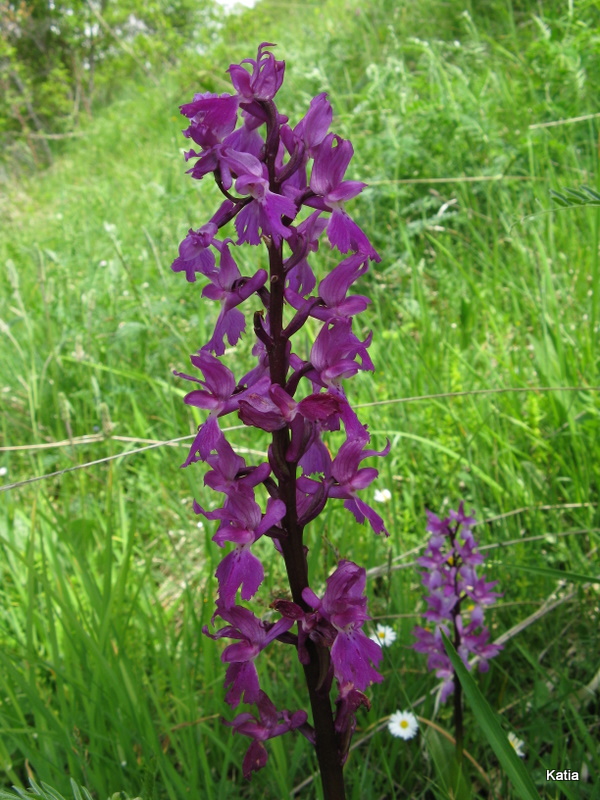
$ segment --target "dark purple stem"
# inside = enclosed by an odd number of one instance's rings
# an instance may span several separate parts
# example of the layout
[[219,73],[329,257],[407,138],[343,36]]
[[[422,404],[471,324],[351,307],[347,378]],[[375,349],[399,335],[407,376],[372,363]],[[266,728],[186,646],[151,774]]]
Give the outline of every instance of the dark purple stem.
[[[343,774],[329,693],[329,684],[326,680],[330,670],[330,660],[328,648],[318,646],[308,639],[306,645],[310,660],[304,667],[305,677],[309,693],[316,739],[316,751],[323,787],[325,800],[344,800],[345,792]],[[308,572],[303,540],[303,527],[299,523],[296,502],[296,463],[285,461],[290,439],[288,428],[273,432],[273,461],[278,465],[279,497],[284,501],[287,510],[282,525],[286,534],[280,541],[293,600],[306,611],[310,610],[302,598],[302,591],[308,587]],[[283,334],[284,275],[282,247],[271,244],[269,248],[270,268],[270,303],[269,316],[272,345],[269,356],[271,382],[285,387],[288,369],[287,348],[287,339]]]
[[[309,657],[309,662],[303,666],[312,710],[315,733],[315,748],[321,776],[325,800],[346,800],[343,773],[329,692],[330,655],[328,649],[307,639],[306,647]],[[308,587],[308,570],[303,538],[303,527],[299,522],[296,501],[296,481],[297,463],[285,460],[290,441],[289,428],[273,431],[272,448],[272,461],[276,465],[280,499],[286,504],[286,514],[281,524],[286,534],[280,540],[293,601],[306,610],[310,610],[302,598],[302,591]],[[269,322],[272,345],[269,353],[270,382],[286,387],[289,368],[287,342],[283,319],[285,276],[282,244],[268,241],[270,271],[269,280],[270,299],[269,306]],[[271,190],[278,191],[275,163],[279,142],[279,128],[273,102],[263,103],[268,117],[265,156]]]

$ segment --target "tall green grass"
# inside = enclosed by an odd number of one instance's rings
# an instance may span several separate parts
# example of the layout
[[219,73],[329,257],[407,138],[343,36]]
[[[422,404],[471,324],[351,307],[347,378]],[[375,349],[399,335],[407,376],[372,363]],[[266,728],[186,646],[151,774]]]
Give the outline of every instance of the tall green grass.
[[[383,257],[359,290],[374,300],[363,325],[373,331],[374,376],[360,376],[348,388],[378,447],[393,442],[377,486],[390,488],[393,499],[381,509],[392,536],[376,539],[333,502],[309,533],[311,572],[322,582],[340,554],[371,568],[370,613],[398,630],[398,641],[384,653],[385,682],[371,690],[372,710],[362,713],[347,771],[350,798],[445,797],[425,735],[407,743],[392,739],[383,725],[388,713],[409,707],[451,734],[450,710],[434,707],[434,680],[408,645],[422,602],[418,570],[409,564],[424,539],[425,507],[444,512],[463,499],[482,523],[477,531],[483,545],[496,545],[488,577],[499,580],[504,596],[491,621],[496,637],[553,600],[564,600],[511,639],[478,684],[506,727],[526,742],[526,767],[542,797],[594,797],[594,776],[600,774],[597,713],[598,584],[571,582],[570,574],[595,575],[598,524],[598,208],[556,209],[549,192],[585,184],[598,189],[598,117],[600,15],[594,3],[406,2],[279,4],[265,0],[257,9],[228,19],[209,57],[190,53],[180,71],[161,75],[159,88],[132,81],[45,173],[4,186],[0,200],[2,449],[5,483],[18,482],[192,433],[201,419],[180,401],[185,388],[172,375],[209,336],[215,313],[169,267],[184,233],[210,216],[217,194],[185,177],[178,107],[197,91],[227,91],[225,67],[253,54],[261,41],[276,41],[288,75],[279,105],[295,122],[316,92],[329,91],[336,131],[353,141],[355,156],[349,175],[371,183],[350,209]],[[202,484],[202,468],[179,471],[186,442],[150,449],[2,492],[0,526],[0,783],[26,786],[30,776],[69,796],[71,778],[102,800],[120,791],[147,799],[285,797],[317,769],[308,744],[291,736],[269,743],[270,765],[246,784],[239,768],[247,743],[218,722],[225,709],[220,645],[200,635],[212,612],[217,557],[208,526],[198,527],[190,502],[215,503]],[[513,798],[507,780],[468,712],[466,747],[485,772],[469,774],[474,797]],[[302,683],[290,652],[266,654],[259,668],[270,696],[290,708],[305,705]],[[573,787],[545,785],[546,768],[586,769],[590,779]],[[238,447],[262,451],[265,445],[240,429],[233,434]],[[277,570],[267,578],[263,598],[286,593]],[[319,781],[309,781],[300,796],[320,798]],[[564,575],[523,570],[517,566],[544,567]],[[44,449],[5,449],[58,442]],[[322,274],[333,262],[320,252]]]

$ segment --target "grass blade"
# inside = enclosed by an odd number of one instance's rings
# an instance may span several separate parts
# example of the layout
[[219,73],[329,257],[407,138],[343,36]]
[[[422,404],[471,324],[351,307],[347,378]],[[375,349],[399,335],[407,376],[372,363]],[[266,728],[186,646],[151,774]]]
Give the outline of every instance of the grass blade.
[[477,721],[519,796],[524,800],[539,800],[539,795],[532,781],[523,764],[515,752],[489,704],[483,696],[448,638],[442,633],[445,647]]

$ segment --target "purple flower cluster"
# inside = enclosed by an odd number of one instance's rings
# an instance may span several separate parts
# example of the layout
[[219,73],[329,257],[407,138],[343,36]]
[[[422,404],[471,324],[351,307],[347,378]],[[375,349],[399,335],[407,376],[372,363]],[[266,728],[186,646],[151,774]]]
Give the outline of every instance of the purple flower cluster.
[[483,563],[483,557],[479,552],[471,528],[475,523],[475,518],[465,516],[462,502],[458,511],[450,511],[449,517],[442,519],[428,511],[428,530],[431,534],[425,554],[416,562],[427,570],[422,573],[422,583],[429,592],[425,598],[429,608],[423,615],[431,627],[415,627],[413,634],[417,640],[413,646],[416,651],[428,654],[428,669],[436,671],[436,676],[443,680],[440,698],[443,703],[455,690],[453,667],[444,647],[441,635],[442,630],[451,640],[467,669],[470,654],[478,657],[480,671],[488,671],[488,661],[502,649],[502,645],[488,643],[489,631],[484,625],[484,608],[493,604],[500,594],[491,591],[498,582],[487,582],[477,575],[477,567]]
[[[203,297],[220,304],[212,337],[190,360],[202,377],[174,373],[197,385],[183,398],[186,404],[208,411],[182,467],[201,460],[209,465],[204,484],[225,495],[222,507],[210,511],[194,502],[194,512],[219,523],[213,541],[227,552],[216,572],[219,590],[215,614],[227,624],[209,637],[235,640],[225,648],[227,702],[234,708],[242,701],[258,706],[259,719],[242,712],[229,725],[253,740],[243,765],[245,776],[266,762],[265,740],[298,727],[328,759],[326,733],[308,724],[306,712],[278,712],[260,686],[254,659],[273,640],[295,644],[302,665],[318,664],[319,681],[307,677],[312,702],[328,703],[334,678],[339,692],[331,728],[336,737],[337,757],[343,763],[358,706],[368,704],[362,690],[382,678],[374,667],[381,659],[381,649],[360,630],[367,617],[364,569],[344,559],[329,578],[321,599],[309,586],[303,528],[320,514],[330,498],[340,499],[360,524],[368,521],[375,533],[387,533],[382,518],[357,494],[377,478],[377,469],[360,466],[367,457],[387,455],[390,443],[381,451],[369,448],[370,434],[349,404],[342,382],[360,371],[375,369],[367,352],[372,335],[361,338],[354,329],[354,317],[369,305],[369,298],[348,293],[352,285],[367,272],[369,260],[381,260],[362,230],[345,211],[345,202],[359,194],[366,184],[344,178],[354,151],[350,142],[329,131],[333,112],[324,92],[313,99],[304,117],[292,128],[273,100],[284,78],[284,61],[277,61],[263,42],[256,58],[229,66],[234,93],[201,93],[180,109],[190,122],[183,134],[199,147],[186,153],[186,160],[196,159],[189,173],[198,180],[211,172],[225,199],[209,221],[186,235],[171,268],[193,283],[200,277]],[[268,537],[285,562],[292,598],[273,604],[281,616],[275,623],[262,621],[238,601],[252,601],[264,580],[264,568],[254,545],[262,537]],[[267,462],[249,466],[225,439],[218,419],[235,412],[244,424],[271,433]],[[252,301],[255,367],[239,378],[219,359],[246,333],[246,317],[241,307]],[[236,247],[265,244],[270,269],[258,268],[252,275],[239,272]],[[344,257],[319,283],[307,259],[325,242]],[[310,349],[293,352],[291,339],[311,318],[320,328]],[[346,438],[333,456],[324,442],[323,434],[342,430]],[[218,237],[219,231],[233,220],[237,239]]]

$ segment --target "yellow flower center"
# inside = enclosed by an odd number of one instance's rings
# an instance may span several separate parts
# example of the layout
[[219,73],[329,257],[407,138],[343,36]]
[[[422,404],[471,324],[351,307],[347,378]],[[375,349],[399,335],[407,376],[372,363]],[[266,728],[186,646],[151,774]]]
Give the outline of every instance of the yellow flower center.
[[407,720],[402,720],[400,723],[400,727],[405,729],[409,727]]

